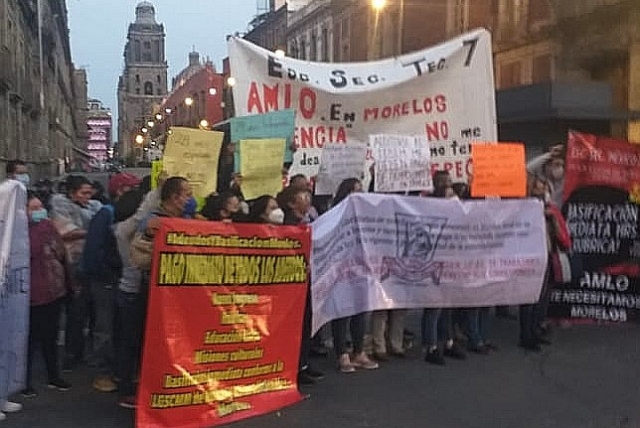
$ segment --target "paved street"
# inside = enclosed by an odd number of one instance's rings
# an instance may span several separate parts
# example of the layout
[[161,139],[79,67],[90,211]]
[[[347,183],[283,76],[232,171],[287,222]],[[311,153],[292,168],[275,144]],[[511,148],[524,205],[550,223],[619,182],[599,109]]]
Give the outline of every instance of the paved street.
[[[429,366],[419,358],[419,348],[412,349],[411,358],[386,363],[377,371],[347,375],[338,373],[327,359],[316,359],[314,364],[327,371],[327,377],[317,385],[304,389],[311,399],[277,413],[234,424],[238,428],[302,427],[307,428],[378,427],[383,428],[423,427],[480,428],[487,427],[640,428],[640,327],[635,325],[617,326],[578,326],[554,332],[553,345],[540,354],[527,354],[516,347],[517,321],[495,320],[493,331],[499,351],[491,356],[470,355],[467,361],[447,361],[446,367]],[[23,400],[26,409],[20,414],[12,415],[0,425],[6,428],[95,427],[133,427],[133,412],[117,407],[115,394],[103,394],[92,391],[90,373],[86,369],[69,376],[74,388],[66,393],[49,391],[36,385],[41,395],[33,399]],[[418,332],[416,315],[412,317],[414,331]]]

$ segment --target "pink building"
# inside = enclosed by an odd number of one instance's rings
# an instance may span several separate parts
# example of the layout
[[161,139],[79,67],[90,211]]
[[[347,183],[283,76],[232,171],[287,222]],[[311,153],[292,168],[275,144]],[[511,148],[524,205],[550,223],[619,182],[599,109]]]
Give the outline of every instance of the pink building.
[[102,102],[96,99],[88,99],[87,129],[87,152],[95,159],[101,161],[106,161],[109,157],[110,150],[112,146],[112,116],[111,111],[103,106]]

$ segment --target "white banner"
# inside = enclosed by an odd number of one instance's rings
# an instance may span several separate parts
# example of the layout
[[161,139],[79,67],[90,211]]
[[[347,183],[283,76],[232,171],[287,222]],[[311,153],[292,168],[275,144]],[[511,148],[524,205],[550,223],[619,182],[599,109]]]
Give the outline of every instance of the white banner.
[[271,52],[240,38],[231,38],[229,44],[231,72],[236,81],[233,91],[236,115],[244,116],[291,108],[297,111],[294,142],[297,148],[290,173],[302,173],[310,177],[317,175],[323,146],[329,144],[367,143],[369,134],[423,135],[430,145],[433,170],[448,169],[454,181],[465,181],[470,167],[470,142],[475,141],[497,141],[494,84],[490,33],[481,28],[431,48],[390,59],[363,63],[316,63],[287,58],[278,58]]
[[527,304],[538,301],[547,264],[545,225],[542,202],[532,199],[467,201],[374,194],[354,194],[312,223],[312,276],[313,332],[330,320],[369,311],[395,308],[466,307]]
[[30,252],[26,206],[26,190],[22,184],[14,180],[6,180],[0,184],[0,253],[0,402],[10,395],[23,389],[26,377],[26,367],[29,318]]
[[397,135],[387,135],[381,134],[370,136],[370,146],[374,162],[375,174],[374,191],[383,193],[388,192],[433,191],[432,177],[430,169],[430,155],[429,144],[421,137],[416,137]]

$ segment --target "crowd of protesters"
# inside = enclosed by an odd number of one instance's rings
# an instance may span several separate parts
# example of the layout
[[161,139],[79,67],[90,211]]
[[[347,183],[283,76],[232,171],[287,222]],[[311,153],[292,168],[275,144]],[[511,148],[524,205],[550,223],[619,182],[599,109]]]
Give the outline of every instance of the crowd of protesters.
[[[26,387],[22,394],[26,398],[36,397],[38,380],[33,374],[35,347],[40,346],[45,362],[48,387],[62,391],[72,387],[62,376],[84,364],[94,369],[94,388],[103,392],[118,392],[118,405],[135,409],[136,384],[141,362],[141,346],[144,334],[153,240],[162,217],[188,218],[211,221],[289,225],[309,224],[331,207],[340,203],[352,193],[364,191],[363,184],[358,178],[343,180],[332,198],[313,197],[313,183],[302,174],[291,177],[287,186],[276,196],[266,195],[247,201],[242,194],[242,180],[229,168],[220,167],[219,186],[199,211],[189,183],[185,178],[160,175],[152,191],[149,176],[142,179],[127,173],[117,173],[110,178],[106,189],[80,175],[71,175],[54,190],[48,180],[32,184],[25,164],[19,161],[8,162],[7,178],[22,182],[28,189],[29,236],[31,247],[31,305]],[[299,376],[299,384],[313,384],[324,376],[309,363],[313,354],[326,355],[332,344],[337,369],[343,373],[375,369],[392,357],[403,358],[413,341],[413,333],[405,328],[405,309],[377,311],[335,320],[311,338],[311,302],[307,300],[304,314]],[[467,352],[489,355],[498,349],[490,340],[491,307],[455,309],[431,308],[423,310],[420,335],[424,358],[428,364],[445,365],[445,358],[467,359]],[[562,197],[563,161],[562,147],[556,146],[530,164],[528,194],[544,202],[550,257],[554,251],[569,249],[571,241],[558,204]],[[550,289],[554,284],[554,272],[548,272],[539,303],[519,307],[520,331],[518,346],[532,352],[540,351],[540,345],[549,344],[546,311]],[[416,194],[420,197],[471,199],[467,183],[453,183],[448,172],[439,170],[434,176],[434,192]],[[20,410],[20,403],[0,402],[0,421],[8,413]],[[60,362],[58,342],[61,329],[64,333],[64,351]]]

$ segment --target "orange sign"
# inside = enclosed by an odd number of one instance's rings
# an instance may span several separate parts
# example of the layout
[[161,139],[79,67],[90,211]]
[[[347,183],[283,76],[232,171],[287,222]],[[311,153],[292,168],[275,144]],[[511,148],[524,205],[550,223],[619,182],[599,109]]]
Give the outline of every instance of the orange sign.
[[527,177],[525,161],[525,149],[523,143],[500,143],[496,144],[472,143],[472,150],[473,174],[471,186],[472,197],[525,197]]
[[245,418],[270,412],[300,401],[302,397],[296,386],[303,315],[308,284],[308,266],[310,254],[310,229],[301,227],[236,224],[177,219],[163,219],[155,243],[141,380],[138,397],[137,428],[195,428],[226,424]]

